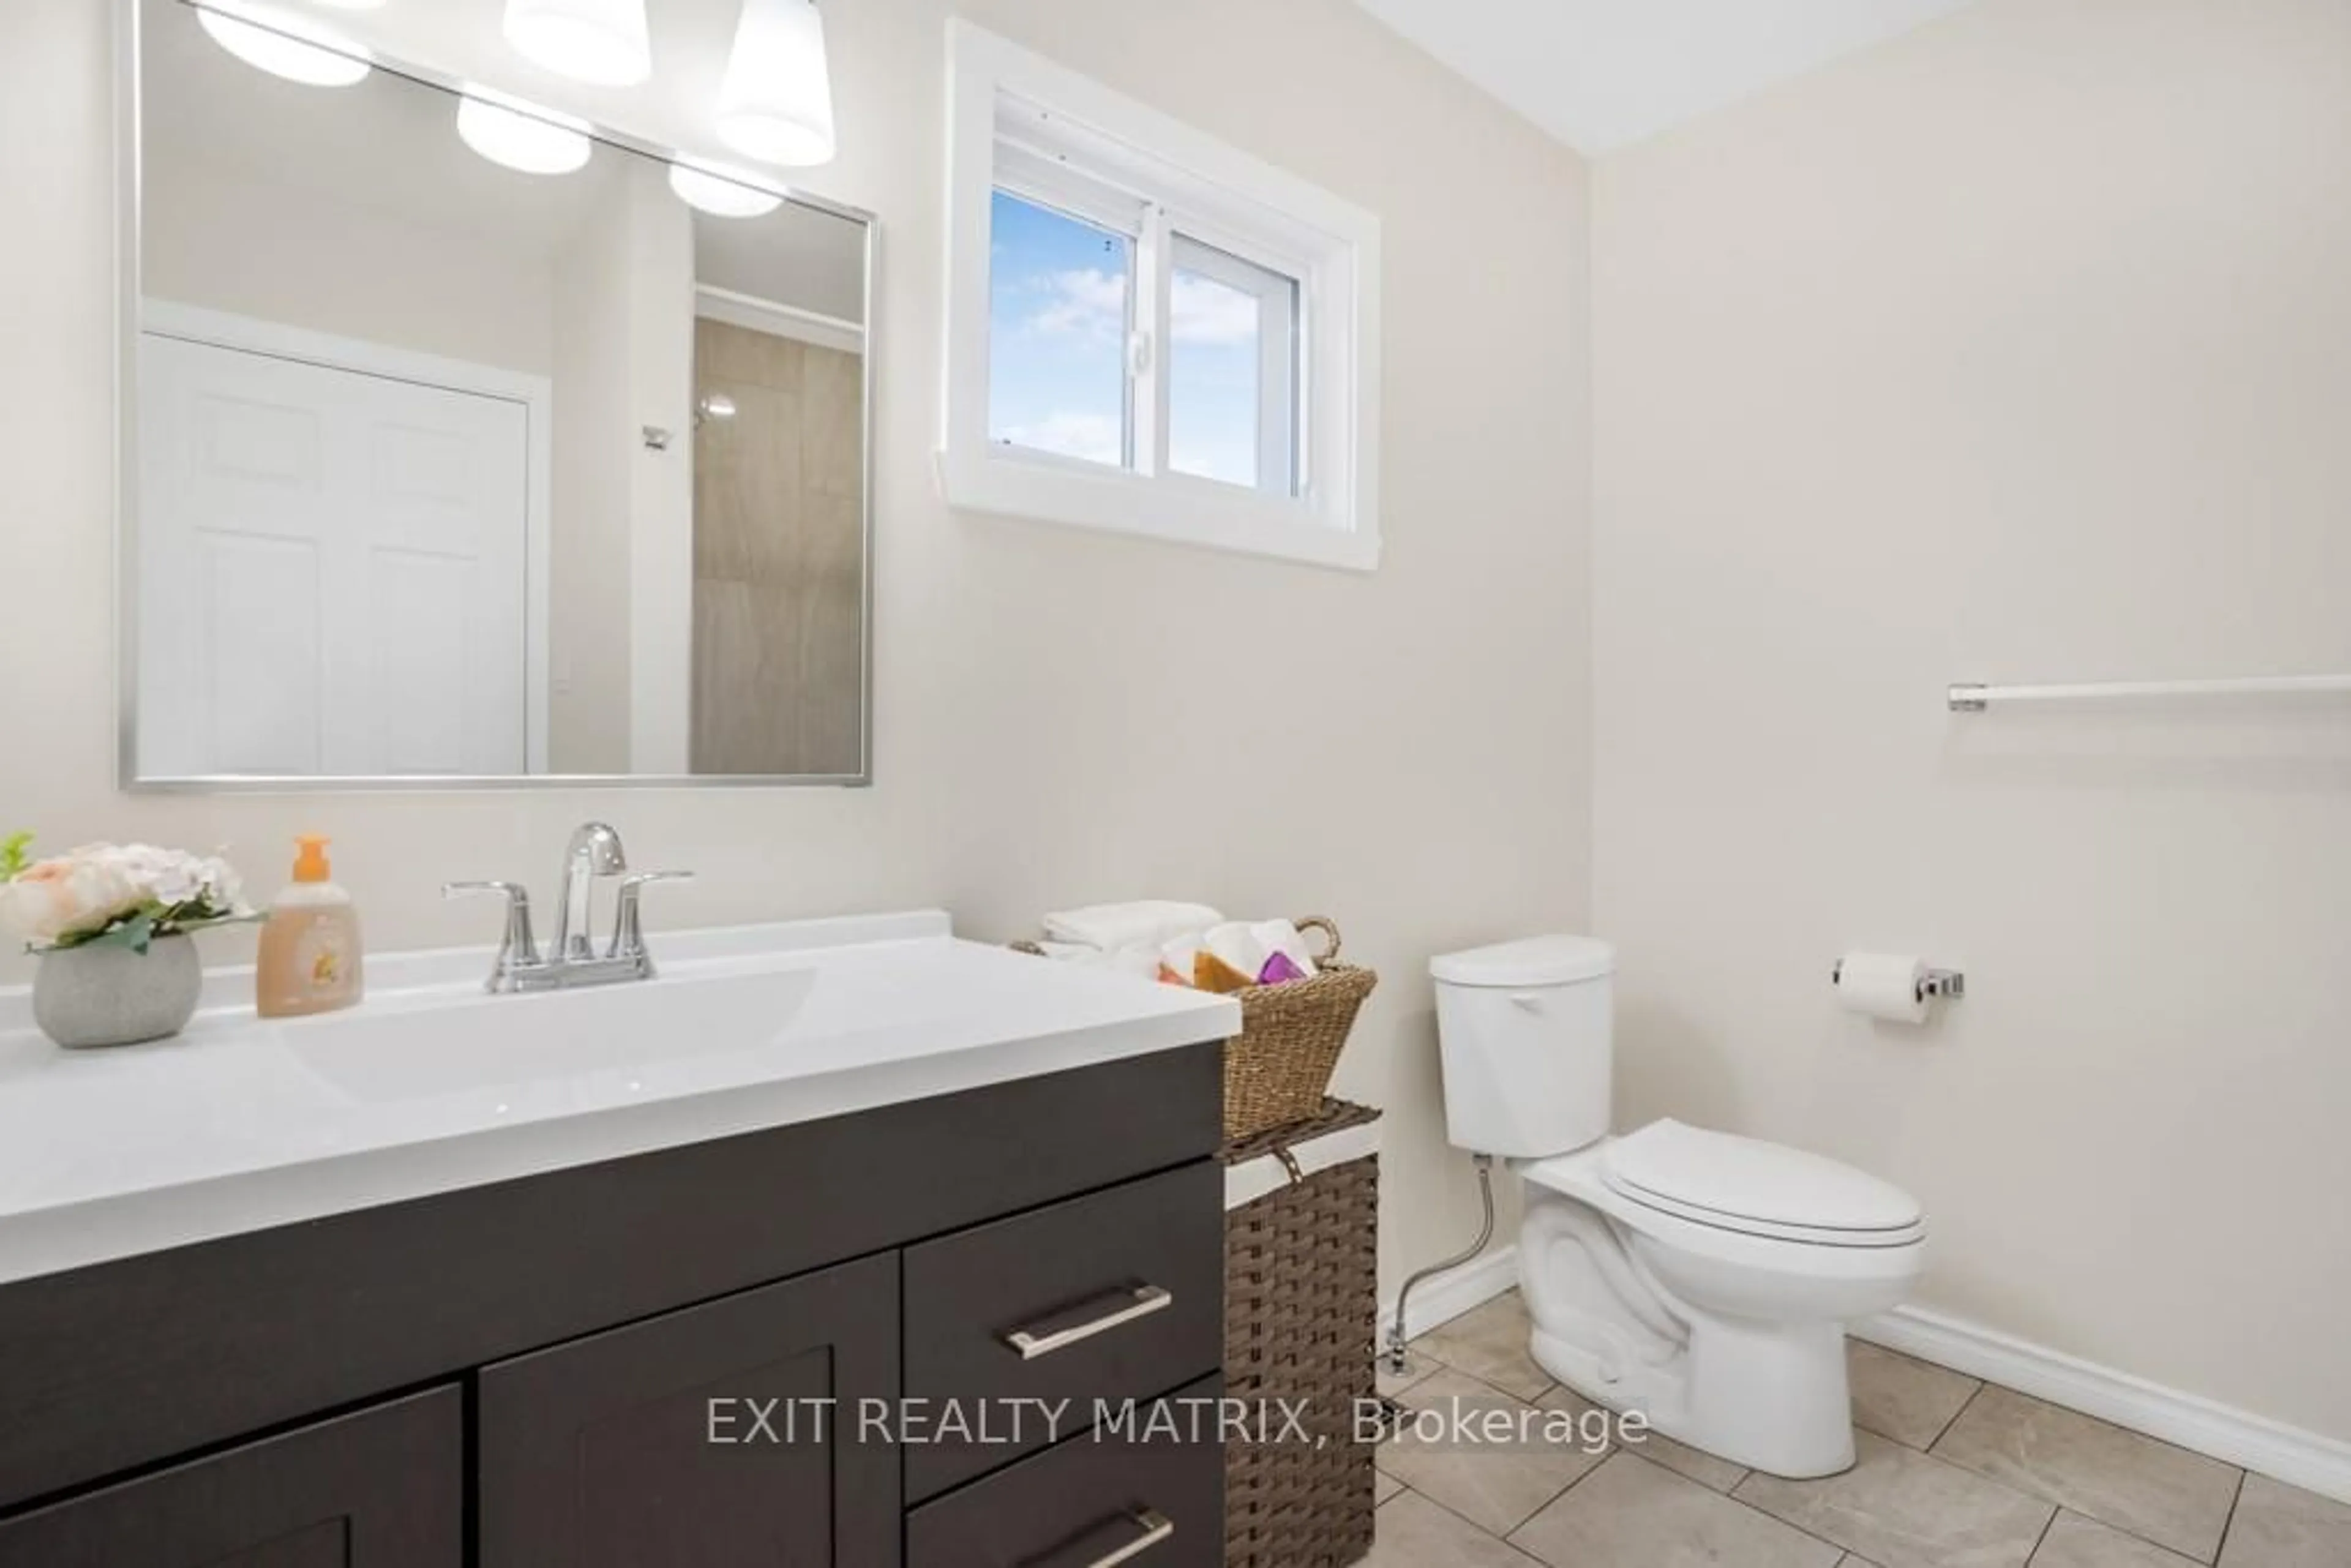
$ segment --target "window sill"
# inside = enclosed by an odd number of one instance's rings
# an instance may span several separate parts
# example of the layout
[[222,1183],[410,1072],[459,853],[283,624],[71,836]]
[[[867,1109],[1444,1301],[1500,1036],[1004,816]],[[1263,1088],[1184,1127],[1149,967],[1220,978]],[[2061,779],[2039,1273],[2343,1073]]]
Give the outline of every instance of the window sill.
[[999,455],[992,450],[976,454],[943,453],[940,467],[945,499],[957,508],[1327,568],[1368,572],[1378,570],[1382,548],[1375,529],[1340,528],[1320,518],[1302,502],[1279,500],[1217,482],[1174,476],[1149,477],[1065,461]]

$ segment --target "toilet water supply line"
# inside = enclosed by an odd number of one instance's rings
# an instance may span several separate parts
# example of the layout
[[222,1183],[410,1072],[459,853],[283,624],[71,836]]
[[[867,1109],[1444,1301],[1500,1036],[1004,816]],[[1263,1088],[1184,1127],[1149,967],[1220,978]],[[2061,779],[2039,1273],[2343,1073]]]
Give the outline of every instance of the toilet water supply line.
[[1460,1253],[1424,1268],[1408,1278],[1401,1289],[1387,1335],[1386,1360],[1390,1374],[1402,1376],[1407,1369],[1406,1307],[1413,1290],[1426,1280],[1469,1262],[1483,1252],[1494,1232],[1495,1210],[1491,1181],[1492,1155],[1479,1153],[1474,1156],[1479,1179],[1483,1215],[1481,1228],[1477,1239]]

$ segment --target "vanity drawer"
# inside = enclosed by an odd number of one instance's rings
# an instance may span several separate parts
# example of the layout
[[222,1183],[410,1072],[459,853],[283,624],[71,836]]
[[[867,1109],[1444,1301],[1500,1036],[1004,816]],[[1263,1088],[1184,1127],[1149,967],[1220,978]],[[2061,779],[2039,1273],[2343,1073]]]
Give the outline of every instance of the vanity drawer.
[[[1106,1429],[1081,1434],[911,1512],[907,1527],[907,1568],[1091,1568],[1104,1563],[1133,1563],[1135,1568],[1217,1568],[1223,1558],[1223,1455],[1210,1407],[1202,1406],[1198,1418],[1205,1441],[1190,1441],[1189,1415],[1183,1415],[1184,1440],[1142,1439],[1140,1420],[1115,1433]],[[1221,1376],[1211,1376],[1169,1395],[1169,1402],[1214,1399],[1221,1393]]]
[[1060,1429],[1090,1420],[1092,1400],[1149,1397],[1213,1372],[1222,1362],[1222,1167],[1211,1159],[978,1227],[907,1249],[904,1256],[904,1389],[910,1400],[951,1402],[968,1416],[972,1437],[908,1446],[906,1473],[908,1497],[924,1499],[990,1469],[1049,1440],[1042,1422],[1031,1418],[1011,1431],[1006,1400],[1072,1400]]

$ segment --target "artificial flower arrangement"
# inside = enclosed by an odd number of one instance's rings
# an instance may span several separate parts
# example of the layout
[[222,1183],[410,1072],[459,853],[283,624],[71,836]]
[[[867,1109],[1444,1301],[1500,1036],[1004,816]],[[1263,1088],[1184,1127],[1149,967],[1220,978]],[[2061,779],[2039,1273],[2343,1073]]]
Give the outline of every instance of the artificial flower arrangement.
[[256,916],[242,900],[242,881],[226,860],[142,844],[93,844],[36,862],[27,853],[33,835],[21,832],[0,841],[0,925],[19,936],[36,952],[57,952],[93,946],[120,946],[143,955],[155,940]]

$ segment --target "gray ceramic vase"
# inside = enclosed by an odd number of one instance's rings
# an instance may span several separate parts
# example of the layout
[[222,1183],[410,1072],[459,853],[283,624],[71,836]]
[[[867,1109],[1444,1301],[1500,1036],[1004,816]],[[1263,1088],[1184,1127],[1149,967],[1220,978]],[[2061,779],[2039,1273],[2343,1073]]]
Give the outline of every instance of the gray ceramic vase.
[[59,1046],[75,1049],[128,1044],[166,1038],[179,1032],[193,1016],[202,988],[202,969],[193,940],[184,934],[155,938],[145,954],[119,946],[88,946],[45,953],[38,959],[33,988],[34,1017],[40,1029]]

